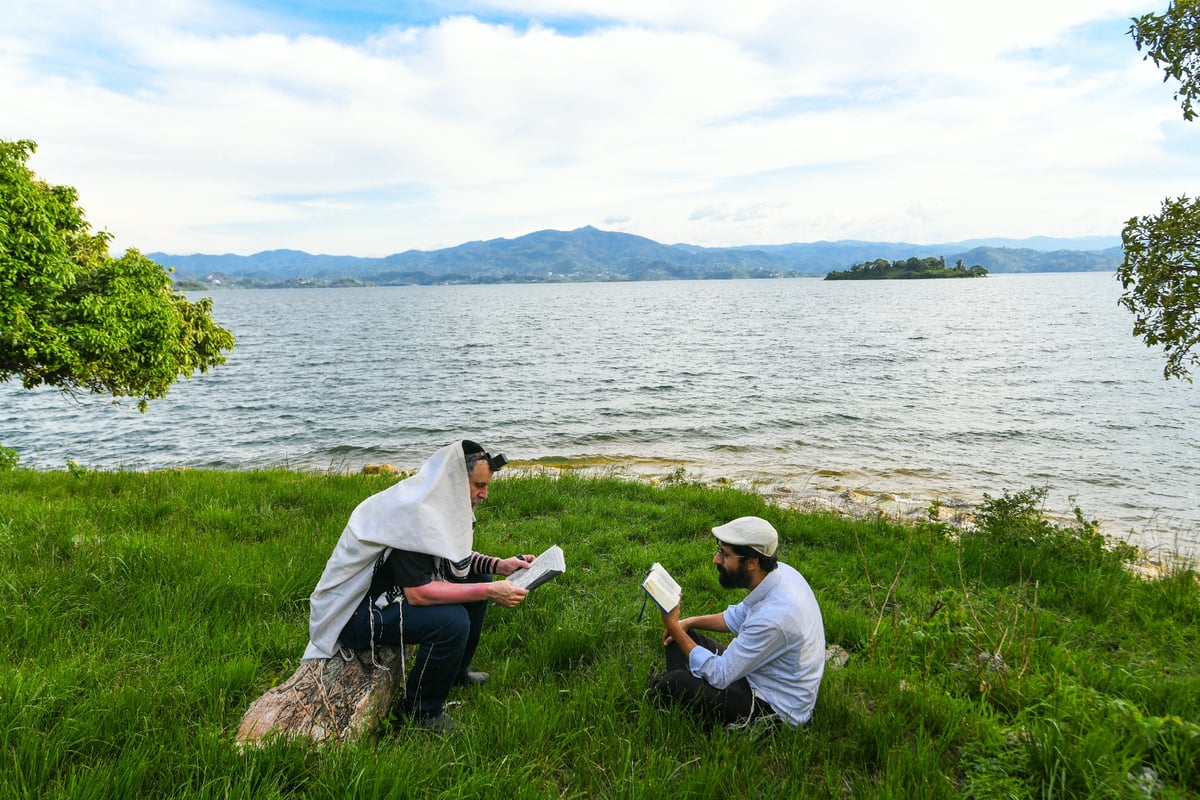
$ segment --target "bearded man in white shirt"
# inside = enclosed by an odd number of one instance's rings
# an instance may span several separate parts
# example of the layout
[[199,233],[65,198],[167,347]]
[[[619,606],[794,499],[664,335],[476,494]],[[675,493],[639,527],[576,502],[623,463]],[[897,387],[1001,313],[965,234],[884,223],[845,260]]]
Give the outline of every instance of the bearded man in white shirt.
[[[761,719],[779,719],[793,727],[806,724],[811,718],[825,664],[825,637],[821,611],[810,585],[797,570],[777,560],[778,533],[768,521],[753,516],[740,518],[712,529],[718,543],[713,560],[724,588],[750,590],[743,601],[714,614],[680,618],[680,606],[663,613],[666,673],[650,678],[650,689],[661,699],[676,701],[729,726],[747,726]],[[727,647],[696,630],[736,634]]]

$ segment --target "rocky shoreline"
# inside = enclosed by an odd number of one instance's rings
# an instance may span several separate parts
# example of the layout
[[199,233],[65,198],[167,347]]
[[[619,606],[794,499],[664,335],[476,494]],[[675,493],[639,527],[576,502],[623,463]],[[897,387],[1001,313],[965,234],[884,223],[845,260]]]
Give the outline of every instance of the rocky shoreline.
[[[817,488],[812,485],[799,489],[784,484],[749,480],[738,481],[719,477],[714,479],[696,481],[709,486],[728,486],[759,494],[769,503],[781,508],[838,515],[853,519],[865,519],[881,516],[906,524],[933,522],[944,523],[954,529],[966,529],[973,525],[977,504],[966,499],[948,494],[934,498],[906,496],[898,493],[862,491],[838,485]],[[1140,558],[1128,565],[1130,571],[1146,579],[1155,579],[1167,576],[1178,570],[1197,570],[1196,562],[1173,551],[1149,551],[1139,547]],[[680,469],[663,475],[653,475],[610,467],[606,468],[575,470],[583,473],[622,477],[645,481],[653,485],[693,480],[692,476]],[[1043,517],[1057,524],[1073,524],[1073,517],[1046,512]],[[1112,540],[1126,542],[1128,540],[1101,524],[1099,529]]]
[[[612,464],[603,466],[579,466],[518,465],[511,469],[518,474],[535,475],[559,475],[565,472],[598,477],[613,477],[644,482],[656,486],[674,483],[695,482],[715,487],[726,486],[758,494],[771,504],[784,509],[833,514],[853,519],[866,519],[881,516],[906,524],[933,522],[943,523],[954,529],[965,529],[974,524],[975,503],[956,497],[918,498],[883,492],[868,492],[840,486],[798,489],[781,484],[747,480],[737,481],[721,477],[708,480],[697,479],[681,468],[665,474],[626,469]],[[1197,564],[1174,551],[1149,553],[1140,547],[1141,557],[1129,565],[1130,571],[1146,579],[1162,578],[1180,570],[1197,570]],[[404,475],[412,474],[390,465],[366,464],[363,473]],[[1046,513],[1045,518],[1060,524],[1074,523],[1073,518]],[[1109,539],[1125,541],[1108,531]]]
[[[761,493],[772,504],[785,508],[805,511],[826,512],[861,519],[882,515],[909,524],[934,521],[947,524],[957,530],[973,525],[975,506],[961,501],[940,502],[935,506],[928,502],[897,497],[888,494],[871,495],[848,489],[826,496],[818,494],[803,494],[781,487],[771,492]],[[1195,565],[1175,553],[1154,556],[1139,548],[1139,558],[1127,566],[1131,572],[1145,579],[1156,579],[1169,576],[1179,569],[1195,569]],[[929,512],[936,507],[936,518]],[[1068,522],[1064,518],[1055,522]]]

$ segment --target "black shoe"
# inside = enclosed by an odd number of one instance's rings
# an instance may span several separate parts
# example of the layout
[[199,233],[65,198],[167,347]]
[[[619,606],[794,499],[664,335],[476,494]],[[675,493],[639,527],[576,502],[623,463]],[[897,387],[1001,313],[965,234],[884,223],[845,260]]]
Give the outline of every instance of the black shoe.
[[485,672],[469,671],[459,678],[458,685],[465,686],[481,686],[489,680],[490,675]]
[[448,713],[443,713],[435,717],[415,717],[414,721],[417,726],[422,729],[433,734],[444,735],[449,733],[454,729],[455,725],[454,721]]

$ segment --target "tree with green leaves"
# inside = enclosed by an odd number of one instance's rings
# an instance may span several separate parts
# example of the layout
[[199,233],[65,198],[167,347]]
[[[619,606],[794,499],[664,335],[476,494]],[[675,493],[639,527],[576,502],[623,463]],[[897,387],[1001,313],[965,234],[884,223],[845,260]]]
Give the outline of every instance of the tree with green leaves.
[[1146,52],[1145,58],[1153,60],[1156,66],[1164,69],[1164,82],[1174,79],[1181,84],[1174,96],[1175,101],[1181,100],[1184,119],[1191,122],[1197,116],[1192,102],[1200,98],[1200,0],[1173,0],[1164,14],[1150,13],[1134,19],[1129,32],[1133,37],[1138,50]]
[[1160,214],[1130,219],[1122,232],[1124,260],[1117,272],[1125,291],[1119,301],[1135,315],[1134,336],[1141,336],[1148,346],[1163,346],[1165,357],[1164,378],[1179,378],[1191,382],[1188,366],[1200,363],[1200,270],[1200,200],[1185,197],[1164,200]]
[[[1148,346],[1163,346],[1166,359],[1164,378],[1179,378],[1192,382],[1188,366],[1200,364],[1197,346],[1200,342],[1200,201],[1184,197],[1164,200],[1160,214],[1128,219],[1122,233],[1124,260],[1117,273],[1125,291],[1119,301],[1135,315],[1134,336],[1141,336]],[[1130,32],[1139,50],[1165,71],[1164,81],[1174,79],[1181,83],[1174,99],[1181,100],[1185,121],[1195,119],[1194,100],[1200,99],[1200,0],[1174,0],[1164,14],[1149,14],[1134,19]]]
[[19,377],[26,390],[45,385],[72,395],[79,391],[138,399],[138,410],[145,411],[150,400],[162,398],[176,380],[226,362],[224,353],[234,347],[234,336],[211,320],[211,297],[192,302],[174,290],[168,270],[130,247],[119,259],[110,256],[108,232],[92,233],[73,187],[51,185],[39,179],[26,163],[37,147],[33,141],[0,141],[0,383]]

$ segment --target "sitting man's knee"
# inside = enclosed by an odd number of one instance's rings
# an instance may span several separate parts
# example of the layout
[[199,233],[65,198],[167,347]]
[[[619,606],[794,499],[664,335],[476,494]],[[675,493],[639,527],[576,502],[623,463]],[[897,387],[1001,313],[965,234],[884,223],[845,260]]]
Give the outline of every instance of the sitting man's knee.
[[449,643],[465,643],[470,634],[471,624],[467,611],[462,605],[448,605],[441,607],[441,611],[439,624],[434,631],[432,638],[437,641]]

